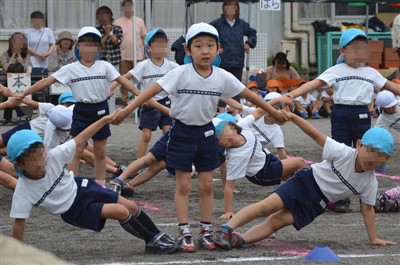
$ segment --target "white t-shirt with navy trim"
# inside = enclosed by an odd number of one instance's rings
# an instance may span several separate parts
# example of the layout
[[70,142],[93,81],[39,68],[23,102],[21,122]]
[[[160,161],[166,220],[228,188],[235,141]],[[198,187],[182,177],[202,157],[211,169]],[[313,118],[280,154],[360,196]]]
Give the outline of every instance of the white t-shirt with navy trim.
[[213,66],[211,75],[204,77],[199,75],[194,68],[192,64],[187,64],[178,67],[172,70],[162,78],[156,82],[168,93],[172,103],[170,113],[171,117],[178,120],[187,125],[201,126],[209,123],[215,115],[220,97],[231,98],[238,95],[244,90],[245,86],[230,73],[220,68]]
[[317,78],[325,82],[328,86],[332,86],[334,90],[333,97],[334,104],[353,105],[367,105],[371,102],[374,91],[379,91],[384,86],[387,81],[378,71],[370,67],[363,67],[353,68],[344,63],[341,63],[329,68]]
[[375,201],[378,188],[378,182],[373,171],[369,171],[361,173],[357,173],[355,170],[355,164],[358,153],[356,149],[350,147],[342,143],[339,143],[329,137],[327,137],[323,150],[322,159],[324,159],[322,162],[311,165],[316,182],[328,200],[334,202],[355,195],[343,182],[335,171],[339,172],[342,177],[357,191],[362,202],[371,205],[375,205]]
[[389,130],[389,128],[392,128],[397,131],[400,132],[400,100],[397,104],[396,111],[394,114],[389,114],[385,112],[382,112],[379,116],[376,122],[375,127],[380,127]]
[[263,151],[261,143],[259,142],[252,129],[252,124],[254,123],[255,119],[253,115],[249,115],[237,122],[237,125],[242,128],[241,135],[245,138],[246,142],[242,146],[233,148],[226,148],[227,170],[227,180],[234,180],[242,178],[246,176],[251,177],[255,175],[264,167],[266,156]]
[[306,97],[307,98],[303,98],[303,96],[299,96],[292,100],[294,101],[298,101],[301,105],[303,107],[307,109],[312,103],[316,101],[316,99],[313,95],[312,96],[309,92]]
[[[258,140],[262,143],[264,147],[271,142],[273,148],[284,148],[284,136],[280,126],[276,123],[272,124],[266,124],[264,118],[266,117],[264,116],[254,122],[252,126],[253,132],[257,136]],[[256,109],[255,107],[251,107],[243,105],[242,116],[245,117],[253,113]],[[270,152],[266,149],[267,153]]]
[[[150,87],[152,84],[161,78],[170,71],[175,68],[179,66],[178,64],[169,60],[164,58],[164,63],[160,66],[153,63],[151,59],[147,59],[137,64],[134,68],[129,71],[134,77],[136,83],[140,83],[140,87],[141,91],[143,91]],[[167,92],[163,91],[152,98],[155,100],[159,100],[164,98],[168,96]]]
[[109,87],[110,83],[120,76],[119,72],[108,62],[100,60],[96,60],[92,66],[88,67],[82,64],[78,61],[64,66],[52,75],[56,80],[64,85],[68,85],[71,89],[74,97],[78,102],[85,103],[99,103],[106,100],[109,96]]
[[[14,191],[10,215],[11,218],[18,218],[25,219],[29,217],[33,207],[36,204],[44,198],[44,199],[38,207],[43,209],[47,212],[58,215],[64,213],[70,208],[73,203],[77,193],[77,186],[75,181],[73,171],[69,172],[65,167],[65,165],[71,163],[76,149],[76,144],[74,140],[70,140],[64,144],[57,147],[47,152],[47,163],[45,176],[41,179],[37,180],[33,180],[23,176],[18,179],[15,191]],[[53,187],[55,188],[49,193],[48,192]]]
[[42,138],[44,137],[46,124],[48,120],[50,108],[51,110],[54,106],[54,105],[50,103],[43,103],[39,102],[38,105],[38,117],[34,119],[29,122],[30,124],[31,130],[32,130],[38,133]]

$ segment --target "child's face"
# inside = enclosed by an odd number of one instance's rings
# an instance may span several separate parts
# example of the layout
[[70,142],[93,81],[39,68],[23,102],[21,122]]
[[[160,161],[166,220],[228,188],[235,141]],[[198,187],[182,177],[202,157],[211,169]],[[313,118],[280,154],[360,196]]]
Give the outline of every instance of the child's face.
[[278,87],[269,87],[268,90],[270,92],[278,92]]
[[382,111],[388,114],[395,114],[397,109],[397,105],[395,105],[389,108],[381,108]]
[[357,40],[352,42],[344,48],[340,49],[341,54],[345,56],[346,62],[349,66],[357,68],[358,67],[366,66],[368,62],[368,45],[367,41],[361,40]]
[[[276,123],[275,117],[274,119],[269,113],[266,113],[264,116],[264,122],[267,124],[272,124]],[[279,106],[275,105],[276,106],[272,106],[277,110],[281,110],[283,109]]]
[[231,126],[229,124],[225,126],[218,140],[218,146],[226,148],[231,147],[232,147],[233,141],[237,135],[237,131]]
[[218,45],[216,41],[213,37],[206,35],[200,35],[202,36],[195,37],[192,41],[190,45],[190,49],[185,45],[185,50],[187,55],[192,57],[193,62],[197,67],[202,68],[209,68],[212,64],[217,55]]
[[26,175],[33,179],[40,179],[44,177],[45,173],[45,168],[47,163],[45,155],[44,147],[43,145],[39,145],[33,150],[29,152],[25,155],[24,156],[21,162],[15,162],[17,166],[23,170],[25,175]]
[[151,53],[151,57],[154,58],[163,58],[166,56],[167,52],[167,48],[168,42],[163,38],[157,38],[148,46],[146,46],[147,50]]
[[101,52],[100,51],[100,43],[94,42],[78,42],[77,46],[79,51],[79,53],[82,59],[86,61],[94,61],[96,57],[97,53]]
[[362,141],[358,140],[357,145],[358,155],[356,164],[357,163],[363,170],[364,171],[368,171],[375,170],[384,165],[389,158],[391,156],[384,154],[386,153],[381,152],[377,149],[365,146],[362,146],[361,142]]
[[333,94],[333,87],[329,87],[325,89],[327,90],[326,91],[329,96],[332,96]]

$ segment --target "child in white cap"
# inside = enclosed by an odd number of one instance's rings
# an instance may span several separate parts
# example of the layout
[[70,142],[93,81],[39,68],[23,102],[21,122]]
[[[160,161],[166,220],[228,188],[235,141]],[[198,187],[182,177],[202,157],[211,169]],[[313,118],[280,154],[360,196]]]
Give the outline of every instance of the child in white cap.
[[[268,238],[274,233],[287,226],[292,225],[298,230],[309,224],[318,216],[324,213],[327,206],[328,201],[336,201],[354,195],[360,198],[362,214],[369,240],[374,245],[392,245],[396,242],[379,239],[376,232],[374,206],[378,186],[378,182],[375,176],[374,169],[383,165],[389,158],[393,148],[394,142],[393,138],[387,130],[382,128],[371,128],[356,142],[356,148],[352,148],[336,141],[320,132],[305,120],[292,113],[287,113],[288,117],[302,130],[323,147],[322,162],[314,164],[310,168],[297,171],[293,177],[276,189],[274,193],[262,201],[248,206],[237,212],[229,222],[221,226],[213,235],[213,239],[219,247],[226,249],[235,248],[240,248],[245,244],[250,244]],[[265,218],[265,220],[241,235],[232,232],[233,230],[259,218]]]
[[[53,74],[53,75],[41,80],[30,87],[20,94],[21,98],[40,90],[44,89],[54,83],[59,82],[70,87],[73,95],[77,102],[74,108],[72,125],[70,134],[74,137],[91,124],[98,120],[109,113],[107,101],[109,97],[109,83],[115,80],[122,85],[126,87],[133,93],[137,95],[140,93],[126,78],[122,77],[116,69],[109,63],[99,59],[102,45],[101,42],[102,36],[96,28],[92,27],[82,27],[78,34],[78,40],[74,50],[77,61],[73,63],[66,65]],[[108,124],[102,128],[92,137],[95,157],[95,178],[98,183],[105,187],[106,167],[106,148],[107,138],[112,134]],[[79,172],[79,163],[85,144],[77,147],[76,154],[69,168],[77,175]]]
[[215,66],[219,63],[220,59],[218,55],[219,37],[217,30],[212,26],[206,23],[199,23],[191,26],[186,34],[185,59],[186,64],[173,69],[143,92],[119,113],[115,123],[119,123],[138,107],[160,92],[165,91],[169,94],[172,101],[170,115],[174,120],[169,132],[170,136],[167,146],[166,162],[168,167],[175,169],[176,179],[175,204],[181,242],[181,250],[187,252],[195,252],[196,248],[189,227],[189,198],[192,188],[191,172],[193,163],[198,173],[198,186],[200,197],[200,230],[198,240],[199,246],[211,250],[215,250],[217,246],[211,241],[212,226],[211,222],[213,206],[213,172],[219,165],[214,127],[212,121],[217,109],[217,103],[221,96],[231,98],[239,95],[269,112],[280,122],[286,121],[285,117],[257,95],[253,93],[231,74]]
[[101,128],[115,117],[118,110],[111,114],[106,115],[89,126],[71,140],[50,150],[45,150],[42,140],[38,134],[30,130],[20,130],[12,136],[7,147],[7,152],[19,175],[12,202],[10,217],[14,218],[12,234],[15,239],[22,240],[25,230],[25,224],[33,208],[40,208],[51,214],[60,215],[63,221],[75,226],[100,232],[103,228],[108,218],[118,220],[123,229],[134,236],[144,240],[146,244],[146,251],[160,253],[172,253],[178,248],[178,241],[159,230],[150,218],[135,202],[122,197],[116,192],[104,188],[90,179],[74,176],[73,172],[67,170],[65,165],[72,161],[77,146],[83,144]]

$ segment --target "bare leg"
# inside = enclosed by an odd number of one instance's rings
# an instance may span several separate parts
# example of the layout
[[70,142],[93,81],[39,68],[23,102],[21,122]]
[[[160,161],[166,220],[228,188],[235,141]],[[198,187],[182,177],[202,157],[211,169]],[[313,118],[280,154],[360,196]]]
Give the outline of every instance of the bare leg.
[[106,176],[106,158],[105,160],[106,154],[106,147],[107,139],[104,139],[100,140],[93,140],[94,153],[95,157],[95,163],[94,167],[95,171],[95,179],[97,180],[104,181]]
[[198,188],[200,196],[200,200],[199,204],[200,208],[200,215],[201,221],[207,222],[211,222],[212,217],[213,205],[213,171],[204,171],[198,173]]
[[187,172],[179,170],[180,169],[175,169],[176,177],[175,203],[177,220],[179,224],[186,223],[188,223],[189,199],[189,196],[192,189],[192,185],[191,172]]
[[146,155],[148,145],[151,139],[151,133],[152,133],[151,129],[145,128],[142,129],[142,135],[139,144],[138,148],[137,157],[140,158]]
[[282,179],[285,180],[286,180],[293,176],[297,170],[301,168],[306,168],[310,166],[305,162],[303,158],[299,157],[295,157],[289,159],[281,160],[282,164],[282,169],[283,167],[282,174]]
[[11,190],[15,190],[16,185],[17,183],[17,179],[9,174],[2,171],[0,171],[0,185],[1,185]]
[[164,161],[162,160],[152,163],[144,172],[141,173],[128,183],[133,187],[135,187],[140,185],[148,181],[162,170],[166,168],[166,165]]
[[156,162],[156,159],[152,153],[151,152],[136,160],[129,164],[129,165],[125,170],[119,177],[120,180],[124,181],[138,172],[143,168],[148,167],[153,163]]

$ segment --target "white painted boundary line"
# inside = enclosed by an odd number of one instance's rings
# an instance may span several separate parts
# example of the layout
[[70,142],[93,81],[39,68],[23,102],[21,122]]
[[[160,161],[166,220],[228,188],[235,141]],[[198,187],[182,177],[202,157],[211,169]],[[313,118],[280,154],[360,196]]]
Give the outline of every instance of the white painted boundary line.
[[[134,263],[136,262],[122,263],[111,263],[97,264],[100,265],[151,265],[174,264],[186,264],[219,263],[243,262],[265,261],[269,261],[290,260],[300,259],[305,258],[302,256],[294,256],[290,257],[258,257],[236,258],[231,258],[211,260],[177,260],[173,261],[151,262],[140,262]],[[400,257],[400,254],[342,254],[338,257],[345,259],[360,258],[370,258],[391,257]]]

